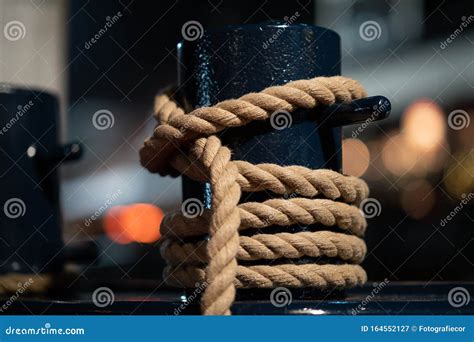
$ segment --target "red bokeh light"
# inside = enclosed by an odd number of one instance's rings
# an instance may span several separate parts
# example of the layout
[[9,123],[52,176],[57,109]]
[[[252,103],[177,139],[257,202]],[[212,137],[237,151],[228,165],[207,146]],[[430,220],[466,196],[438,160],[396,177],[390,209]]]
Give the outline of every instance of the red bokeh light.
[[120,244],[126,244],[131,242],[150,243],[157,241],[160,237],[160,233],[159,228],[164,215],[163,211],[158,207],[151,204],[140,203],[124,206],[116,206],[107,211],[103,223],[105,232],[111,240]]

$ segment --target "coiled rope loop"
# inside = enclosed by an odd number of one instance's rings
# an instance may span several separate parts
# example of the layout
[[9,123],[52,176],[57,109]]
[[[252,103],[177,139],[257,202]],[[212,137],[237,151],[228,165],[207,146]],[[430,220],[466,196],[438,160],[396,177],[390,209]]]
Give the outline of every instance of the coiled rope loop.
[[[258,93],[249,93],[239,98],[223,101],[213,106],[196,109],[186,114],[170,96],[163,94],[156,97],[154,115],[158,122],[152,137],[146,140],[140,152],[141,164],[150,171],[165,175],[185,175],[196,181],[210,183],[212,192],[212,206],[197,217],[188,217],[179,211],[166,216],[161,227],[162,239],[161,254],[169,262],[163,276],[168,284],[181,287],[193,287],[200,283],[206,285],[201,301],[202,313],[212,315],[230,314],[230,307],[234,301],[236,288],[270,288],[275,286],[328,288],[357,286],[367,281],[365,271],[358,265],[365,257],[366,247],[362,238],[367,224],[356,205],[368,196],[368,187],[362,180],[329,170],[313,170],[300,166],[283,166],[272,164],[254,164],[231,159],[231,152],[215,134],[226,128],[238,127],[255,120],[267,120],[273,112],[282,110],[292,112],[298,108],[310,109],[320,105],[329,105],[339,102],[347,102],[367,96],[359,82],[339,76],[301,80],[267,88]],[[305,231],[293,233],[266,233],[265,228],[272,226],[289,226],[296,224],[330,227],[331,230]],[[266,190],[283,197],[267,200],[261,203],[251,202],[239,204],[241,192],[254,192]],[[303,258],[325,258],[335,263],[286,263],[287,260],[299,260]],[[285,263],[254,265],[259,261],[284,259]],[[239,236],[239,231],[256,228],[254,235]],[[252,261],[252,266],[241,264]]]

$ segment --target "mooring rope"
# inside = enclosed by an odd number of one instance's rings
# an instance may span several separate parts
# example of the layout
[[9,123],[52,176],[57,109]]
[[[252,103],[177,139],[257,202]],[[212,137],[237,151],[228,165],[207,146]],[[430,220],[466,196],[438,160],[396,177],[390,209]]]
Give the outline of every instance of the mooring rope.
[[6,274],[0,275],[0,295],[17,294],[40,294],[46,292],[55,286],[61,279],[64,275],[44,273],[33,274],[11,272]]
[[[249,93],[237,99],[226,100],[210,107],[199,108],[187,113],[168,95],[160,95],[156,98],[154,115],[158,122],[152,137],[146,140],[140,152],[141,164],[150,171],[165,175],[185,175],[196,181],[210,183],[212,192],[212,206],[197,217],[188,217],[182,213],[174,213],[166,216],[161,227],[163,239],[161,251],[168,264],[164,272],[164,279],[169,285],[191,288],[205,283],[205,289],[201,299],[202,314],[213,315],[230,314],[230,308],[235,298],[235,288],[310,287],[321,289],[350,287],[363,284],[366,280],[365,271],[358,265],[366,254],[366,246],[361,238],[365,232],[366,222],[357,205],[368,196],[368,187],[362,180],[329,170],[313,170],[300,166],[283,166],[272,164],[254,165],[244,161],[232,160],[229,148],[223,146],[216,134],[227,128],[242,126],[254,120],[267,120],[276,111],[292,112],[298,108],[312,109],[317,106],[352,101],[366,96],[364,89],[354,80],[339,76],[301,80],[267,88],[258,93]],[[342,230],[342,232],[331,231],[267,233],[264,229],[271,226],[289,226],[294,224],[309,225],[315,224]],[[298,260],[302,258],[326,258],[334,263],[317,264],[313,263],[260,265],[246,265],[242,263],[284,259]],[[242,192],[256,192],[265,190],[284,197],[258,202],[239,203]],[[239,231],[254,228],[258,231],[254,235],[239,235]]]

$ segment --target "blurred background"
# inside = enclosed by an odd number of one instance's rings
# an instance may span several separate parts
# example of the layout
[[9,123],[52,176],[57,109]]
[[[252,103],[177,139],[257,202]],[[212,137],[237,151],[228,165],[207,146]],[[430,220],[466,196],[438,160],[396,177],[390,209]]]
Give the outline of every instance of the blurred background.
[[[139,165],[138,150],[155,125],[151,117],[154,94],[177,79],[177,43],[183,39],[182,26],[191,19],[197,21],[205,28],[228,24],[258,23],[269,20],[282,20],[298,12],[297,23],[315,24],[329,28],[340,34],[342,47],[342,74],[359,80],[372,95],[385,95],[391,100],[393,110],[389,119],[345,128],[343,147],[345,173],[362,177],[369,183],[372,197],[380,204],[369,223],[367,239],[369,254],[364,264],[371,280],[474,280],[473,264],[474,212],[474,63],[474,3],[466,1],[397,0],[389,1],[316,0],[278,1],[170,1],[106,0],[100,1],[62,0],[0,0],[0,26],[5,34],[0,36],[0,83],[44,89],[59,95],[61,111],[61,140],[78,140],[85,149],[81,161],[61,167],[61,203],[63,219],[63,237],[66,244],[92,239],[99,249],[98,259],[82,268],[78,279],[86,279],[90,274],[99,273],[118,279],[144,278],[155,279],[160,278],[159,235],[157,229],[164,213],[181,208],[181,179],[152,175]],[[106,113],[107,120],[99,127],[94,117]],[[19,35],[12,36],[7,29],[14,24],[20,29]]]

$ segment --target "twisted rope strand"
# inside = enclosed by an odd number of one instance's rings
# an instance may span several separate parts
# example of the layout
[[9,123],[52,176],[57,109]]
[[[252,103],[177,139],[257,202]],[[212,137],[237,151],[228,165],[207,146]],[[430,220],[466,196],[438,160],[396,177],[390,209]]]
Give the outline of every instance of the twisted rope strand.
[[[311,198],[319,196],[333,200],[340,199],[347,203],[352,203],[359,204],[361,200],[367,198],[369,190],[366,183],[362,180],[355,177],[343,175],[332,170],[321,169],[315,170],[298,166],[283,166],[267,163],[254,165],[244,161],[231,161],[236,165],[239,172],[237,182],[240,186],[242,191],[249,192],[266,191],[270,191],[276,194],[289,196],[298,195]],[[192,155],[178,155],[171,163],[176,170],[196,181],[205,182],[209,181],[206,171]]]
[[[306,225],[321,224],[328,227],[336,226],[358,236],[363,236],[367,225],[366,220],[357,207],[345,203],[322,199],[293,198],[288,200],[282,199],[271,199],[261,203],[255,202],[247,202],[238,205],[241,222],[238,229],[243,230],[251,228],[256,228],[261,229],[275,225],[282,226],[287,226],[295,224]],[[201,216],[194,218],[188,218],[181,212],[176,212],[165,217],[160,228],[162,236],[168,238],[179,238],[194,237],[207,234],[208,232],[209,218],[212,213],[208,210],[204,210]]]
[[18,293],[19,289],[22,288],[25,293],[30,294],[34,294],[43,293],[54,287],[52,286],[59,281],[64,281],[64,279],[57,279],[62,277],[61,275],[49,274],[33,274],[11,273],[7,273],[9,274],[0,275],[0,294],[5,295],[14,293]]
[[237,266],[236,255],[239,245],[238,228],[240,224],[240,217],[237,205],[240,198],[240,188],[236,182],[238,170],[230,161],[230,150],[220,145],[220,141],[216,136],[199,141],[203,144],[199,158],[209,171],[213,191],[212,208],[209,224],[209,232],[210,238],[207,245],[207,254],[209,262],[206,271],[205,281],[207,285],[201,299],[201,306],[204,314],[217,315],[229,315],[231,305],[235,297],[235,288],[233,282]]
[[[339,102],[347,102],[367,96],[365,91],[358,82],[344,77],[337,76],[328,78],[324,77],[319,77],[307,80],[294,81],[284,85],[267,88],[259,93],[250,93],[239,98],[221,102],[213,106],[198,108],[185,115],[181,113],[182,109],[178,107],[170,111],[164,109],[172,99],[163,98],[159,101],[161,108],[156,108],[161,124],[156,127],[153,136],[145,141],[144,145],[140,151],[141,164],[151,171],[164,175],[170,174],[169,156],[173,154],[184,144],[201,135],[209,136],[218,133],[225,128],[238,127],[254,120],[267,120],[275,110],[283,110],[291,112],[298,108],[311,109],[320,104],[329,105]],[[296,88],[298,93],[293,92]]]
[[243,161],[235,161],[239,171],[239,176],[237,180],[243,191],[247,191],[252,192],[264,190],[269,190],[277,194],[286,195],[295,194],[311,198],[319,195],[332,200],[340,198],[347,203],[357,203],[367,196],[368,190],[366,183],[354,177],[342,175],[332,170],[313,170],[303,167],[288,166],[286,167],[274,164],[260,164],[256,165]]
[[[366,246],[363,240],[357,237],[340,233],[336,233],[328,231],[320,231],[318,232],[301,232],[293,234],[288,233],[266,234],[258,234],[251,236],[240,236],[239,248],[237,254],[237,259],[242,261],[267,260],[272,260],[282,258],[296,259],[304,256],[311,257],[319,257],[324,256],[332,258],[338,257],[343,260],[353,263],[359,263],[364,259],[366,251]],[[207,241],[201,241],[194,243],[183,243],[168,239],[164,241],[161,247],[161,256],[171,265],[177,265],[181,264],[192,265],[206,264],[209,260],[206,251]]]
[[352,231],[360,236],[364,234],[366,226],[366,221],[357,207],[346,204],[325,199],[291,198],[293,199],[270,199],[262,203],[254,202],[247,202],[239,205],[242,229],[253,227],[254,228],[264,228],[272,225],[287,226],[295,224],[309,225],[319,223],[325,226],[337,226],[343,229]]
[[[238,266],[234,285],[238,288],[271,288],[281,286],[292,288],[305,287],[312,287],[320,289],[335,288],[348,288],[358,286],[363,284],[367,281],[367,277],[366,273],[361,266],[357,265],[344,264],[340,265],[327,265],[307,264],[301,265],[289,264],[268,266],[264,265],[252,266]],[[167,266],[164,271],[163,275],[172,286],[192,288],[204,281],[205,274],[205,270],[196,266],[191,266],[177,267]]]

